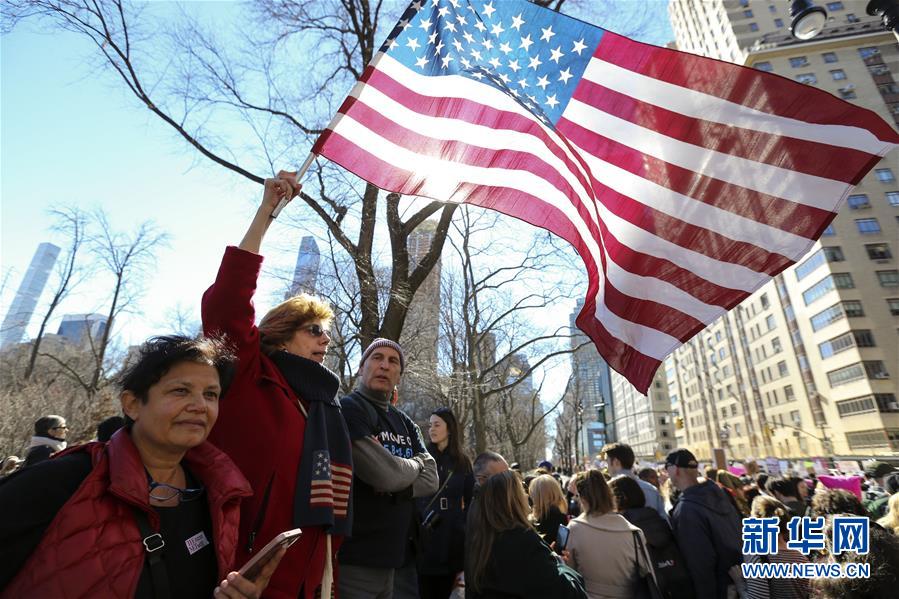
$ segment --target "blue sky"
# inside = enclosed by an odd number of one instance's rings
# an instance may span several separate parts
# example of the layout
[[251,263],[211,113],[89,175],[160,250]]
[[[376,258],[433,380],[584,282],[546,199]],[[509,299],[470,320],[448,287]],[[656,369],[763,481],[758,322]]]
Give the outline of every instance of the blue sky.
[[[2,38],[0,81],[0,280],[7,276],[0,309],[4,313],[39,242],[55,239],[47,230],[47,209],[56,205],[103,206],[116,229],[129,230],[138,222],[150,219],[172,236],[169,247],[158,251],[158,268],[148,282],[137,313],[123,317],[114,331],[125,346],[169,329],[166,314],[177,304],[196,309],[202,292],[212,281],[225,245],[238,243],[262,191],[255,185],[197,156],[176,134],[130,96],[110,72],[92,66],[96,51],[89,42],[71,33],[41,34],[28,22]],[[108,299],[100,279],[82,287],[59,309],[50,329],[53,333],[63,313],[105,312]],[[648,6],[657,16],[642,40],[663,44],[672,38],[665,8],[667,0],[648,1]],[[236,4],[224,2],[191,3],[189,10],[215,14],[217,19],[238,26]],[[622,0],[614,3],[612,14],[626,23],[629,11],[643,4],[635,0]],[[300,241],[298,232],[276,222],[269,238]],[[257,307],[268,308],[277,281],[265,280]],[[267,265],[289,267],[294,257],[285,251]],[[573,304],[554,311],[565,325]],[[40,318],[34,317],[28,332],[34,334]],[[596,23],[614,30],[616,23]]]

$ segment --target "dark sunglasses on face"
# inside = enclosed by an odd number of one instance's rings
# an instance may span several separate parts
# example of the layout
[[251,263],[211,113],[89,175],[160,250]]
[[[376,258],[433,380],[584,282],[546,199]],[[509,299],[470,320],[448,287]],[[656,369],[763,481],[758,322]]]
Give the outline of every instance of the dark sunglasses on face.
[[328,335],[330,338],[330,332],[318,324],[310,324],[300,328],[307,331],[314,337],[320,337],[323,335]]

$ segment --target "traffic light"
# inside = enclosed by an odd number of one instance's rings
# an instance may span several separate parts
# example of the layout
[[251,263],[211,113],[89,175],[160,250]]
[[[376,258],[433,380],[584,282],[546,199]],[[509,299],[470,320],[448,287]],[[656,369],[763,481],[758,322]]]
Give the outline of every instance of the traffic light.
[[763,423],[763,435],[767,438],[772,438],[774,431],[774,426],[768,422]]
[[677,416],[675,420],[676,429],[681,431],[684,427],[684,418],[680,416]]

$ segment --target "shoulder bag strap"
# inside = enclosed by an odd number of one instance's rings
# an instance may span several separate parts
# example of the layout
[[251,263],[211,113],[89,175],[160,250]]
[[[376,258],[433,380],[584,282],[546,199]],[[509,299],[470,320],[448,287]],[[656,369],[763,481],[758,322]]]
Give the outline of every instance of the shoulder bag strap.
[[135,514],[146,556],[146,563],[149,565],[155,599],[170,599],[172,596],[169,584],[168,573],[162,560],[162,549],[166,546],[161,534],[152,530],[146,513],[138,508],[134,508]]
[[434,502],[441,494],[446,487],[452,476],[454,472],[453,470],[450,470],[444,482],[422,511],[423,511],[426,516],[428,511]]

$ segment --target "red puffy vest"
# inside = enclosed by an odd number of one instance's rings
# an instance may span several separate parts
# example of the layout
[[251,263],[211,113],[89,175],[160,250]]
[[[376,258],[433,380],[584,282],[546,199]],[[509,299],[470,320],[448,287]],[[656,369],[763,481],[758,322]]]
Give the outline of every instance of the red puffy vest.
[[[159,517],[149,504],[146,473],[136,448],[127,430],[119,430],[107,444],[95,442],[75,447],[58,455],[82,451],[91,454],[93,469],[52,521],[38,546],[17,575],[0,596],[3,599],[24,597],[83,598],[92,597],[133,598],[146,557],[134,511],[136,507],[145,511],[152,527],[158,531]],[[220,578],[233,569],[239,522],[239,506],[241,498],[251,495],[249,484],[227,456],[207,441],[185,454],[184,463],[205,486],[211,517]]]

